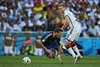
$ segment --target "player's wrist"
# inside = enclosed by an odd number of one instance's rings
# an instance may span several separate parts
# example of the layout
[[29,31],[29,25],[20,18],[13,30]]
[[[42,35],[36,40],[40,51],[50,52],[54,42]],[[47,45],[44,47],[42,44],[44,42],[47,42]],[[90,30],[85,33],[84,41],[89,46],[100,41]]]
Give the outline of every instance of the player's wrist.
[[47,47],[45,50],[48,52],[48,51]]
[[61,55],[58,55],[58,59],[60,56]]
[[48,49],[45,48],[46,52]]

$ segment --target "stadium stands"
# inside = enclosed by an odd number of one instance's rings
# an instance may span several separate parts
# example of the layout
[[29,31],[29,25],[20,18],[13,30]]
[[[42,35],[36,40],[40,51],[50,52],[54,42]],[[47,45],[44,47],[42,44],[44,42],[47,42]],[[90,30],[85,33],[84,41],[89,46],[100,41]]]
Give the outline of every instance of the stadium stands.
[[[63,16],[59,15],[63,13],[59,13],[58,9],[57,11],[57,6],[59,3],[60,2],[66,2],[63,0],[0,0],[0,31],[6,31],[6,28],[10,28],[12,32],[13,31],[19,31],[17,32],[26,31],[35,31],[39,28],[41,28],[45,31],[50,31],[54,30],[57,26],[61,26],[60,27],[63,25],[64,21],[63,15],[61,15]],[[70,1],[65,4],[69,7],[67,8],[72,11],[76,16],[79,20],[82,27],[82,30],[81,37],[93,37],[99,37],[100,35],[99,27],[100,19],[100,5],[99,7],[100,1],[98,0],[68,0]],[[92,35],[94,36],[91,36],[92,31],[94,32],[94,31],[96,32],[96,36],[95,35],[95,34]],[[91,28],[91,24],[94,24],[95,25],[94,28]],[[43,18],[42,19],[42,20],[39,19]],[[89,30],[90,28],[91,30]]]

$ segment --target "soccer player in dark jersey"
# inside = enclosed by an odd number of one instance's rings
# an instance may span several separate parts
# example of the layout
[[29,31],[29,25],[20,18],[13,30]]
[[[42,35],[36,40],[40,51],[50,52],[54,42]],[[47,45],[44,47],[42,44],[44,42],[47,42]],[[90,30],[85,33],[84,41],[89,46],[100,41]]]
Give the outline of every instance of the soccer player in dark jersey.
[[[62,36],[62,32],[64,31],[61,28],[57,27],[53,32],[50,32],[42,36],[41,41],[38,42],[39,45],[44,49],[44,51],[48,58],[50,58],[50,59],[53,58],[53,50],[56,49],[58,50],[58,55],[60,55],[61,53],[63,53],[62,49],[60,44],[60,38]],[[59,59],[58,59],[60,61]],[[59,57],[60,58],[60,57]]]

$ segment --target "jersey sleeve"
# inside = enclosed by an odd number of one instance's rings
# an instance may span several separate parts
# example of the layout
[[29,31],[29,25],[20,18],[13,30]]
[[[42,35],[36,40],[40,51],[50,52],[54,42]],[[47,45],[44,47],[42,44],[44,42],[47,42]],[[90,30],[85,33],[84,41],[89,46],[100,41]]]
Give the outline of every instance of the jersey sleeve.
[[64,16],[65,18],[68,14],[68,11],[65,10],[64,12]]
[[42,37],[41,40],[43,43],[49,39],[52,35],[52,33],[51,33],[47,35]]

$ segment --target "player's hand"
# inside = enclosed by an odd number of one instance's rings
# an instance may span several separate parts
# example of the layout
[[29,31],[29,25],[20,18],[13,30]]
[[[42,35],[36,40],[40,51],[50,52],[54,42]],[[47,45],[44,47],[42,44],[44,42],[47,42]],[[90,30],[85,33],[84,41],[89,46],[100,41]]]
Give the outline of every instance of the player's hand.
[[52,54],[52,51],[48,49],[46,51],[50,54]]
[[48,52],[51,57],[52,57],[52,51],[48,49],[46,51]]
[[62,62],[61,56],[59,54],[57,57],[60,62]]

